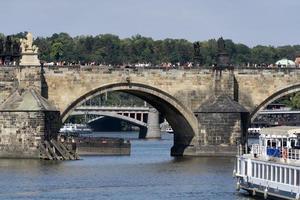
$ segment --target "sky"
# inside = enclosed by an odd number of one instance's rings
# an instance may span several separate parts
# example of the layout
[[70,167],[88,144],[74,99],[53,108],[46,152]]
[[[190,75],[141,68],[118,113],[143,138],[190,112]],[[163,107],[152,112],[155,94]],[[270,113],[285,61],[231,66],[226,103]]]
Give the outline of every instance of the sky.
[[155,39],[176,38],[186,39],[193,42],[222,37],[227,39],[231,39],[237,43],[243,43],[249,46],[254,46],[259,44],[276,46],[300,44],[300,0],[1,0],[0,8],[0,16],[2,20],[2,25],[0,29],[0,33],[11,34],[26,31],[32,32],[34,36],[50,36],[54,33],[67,32],[72,36],[83,35],[95,35],[109,33],[117,35],[121,38],[130,37],[137,34]]

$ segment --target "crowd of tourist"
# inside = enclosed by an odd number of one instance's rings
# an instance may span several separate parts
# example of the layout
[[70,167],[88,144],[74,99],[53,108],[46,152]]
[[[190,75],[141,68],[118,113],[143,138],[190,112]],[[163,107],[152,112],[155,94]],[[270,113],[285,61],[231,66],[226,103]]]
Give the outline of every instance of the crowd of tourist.
[[[209,67],[213,67],[217,66],[217,64],[209,65],[211,66],[202,65],[195,63],[191,62],[183,63],[178,62],[176,63],[164,62],[160,64],[153,65],[152,63],[127,63],[115,65],[93,62],[77,62],[57,61],[49,62],[41,61],[45,67],[46,66],[98,66],[103,67],[124,68],[164,68],[168,69],[177,68],[194,68]],[[249,63],[241,65],[235,65],[231,64],[228,66],[234,66],[238,68],[296,68],[300,67],[300,60],[299,58],[299,63],[295,63],[291,65],[281,64],[268,64],[264,63],[258,64]],[[0,59],[0,66],[14,66],[18,65],[18,61],[16,60],[8,60],[4,61],[3,59]]]
[[300,125],[300,114],[260,114],[262,115],[258,115],[253,122],[253,124],[258,126],[259,127],[265,127],[283,125]]

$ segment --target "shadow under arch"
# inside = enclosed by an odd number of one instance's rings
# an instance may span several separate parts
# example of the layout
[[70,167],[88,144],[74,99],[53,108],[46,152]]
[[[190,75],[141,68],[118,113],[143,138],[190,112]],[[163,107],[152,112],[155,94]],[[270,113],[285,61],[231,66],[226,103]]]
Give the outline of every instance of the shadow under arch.
[[291,85],[290,85],[286,87],[275,92],[264,100],[260,105],[256,107],[254,111],[251,112],[250,117],[251,123],[257,117],[258,113],[262,110],[268,105],[278,99],[285,96],[296,92],[300,92],[300,83],[295,84]]
[[161,90],[151,86],[139,83],[113,83],[111,84],[105,85],[98,88],[94,89],[79,97],[68,106],[61,116],[63,123],[73,110],[83,102],[101,94],[106,92],[119,91],[131,94],[138,97],[142,99],[157,109],[160,113],[164,115],[174,131],[174,144],[171,150],[171,156],[182,156],[186,148],[191,145],[192,140],[198,131],[198,122],[193,112],[175,98],[169,94]]

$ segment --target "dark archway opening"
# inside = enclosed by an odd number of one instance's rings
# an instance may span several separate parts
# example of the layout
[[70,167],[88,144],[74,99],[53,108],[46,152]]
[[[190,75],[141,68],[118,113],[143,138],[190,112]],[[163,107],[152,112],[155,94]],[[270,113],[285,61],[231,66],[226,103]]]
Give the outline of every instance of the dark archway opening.
[[197,126],[198,128],[197,120],[192,111],[187,108],[176,99],[172,96],[161,90],[143,84],[131,83],[119,83],[117,84],[112,84],[98,88],[87,93],[80,97],[76,100],[62,113],[62,117],[63,121],[67,118],[74,109],[83,102],[87,100],[105,92],[115,91],[119,91],[131,94],[145,101],[152,106],[158,110],[166,119],[174,131],[174,143],[171,149],[171,156],[182,156],[186,148],[192,145],[191,142],[197,132]]

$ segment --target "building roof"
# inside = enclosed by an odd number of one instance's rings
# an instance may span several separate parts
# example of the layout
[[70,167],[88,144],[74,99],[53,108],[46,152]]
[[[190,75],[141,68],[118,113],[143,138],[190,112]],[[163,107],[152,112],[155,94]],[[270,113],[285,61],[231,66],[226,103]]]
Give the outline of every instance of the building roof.
[[295,135],[300,134],[300,127],[294,126],[275,126],[277,127],[263,128],[262,128],[260,132],[261,134],[262,135],[274,137],[278,137],[283,136],[285,137]]
[[197,112],[200,113],[249,113],[249,111],[237,102],[227,95],[223,94],[216,96],[214,95],[212,96],[199,107],[196,111],[197,114]]
[[36,90],[32,89],[21,89],[16,91],[11,95],[9,96],[7,100],[3,102],[0,106],[0,111],[17,111],[15,112],[22,111],[58,111],[58,109],[54,106],[49,103],[47,99],[43,98]]

